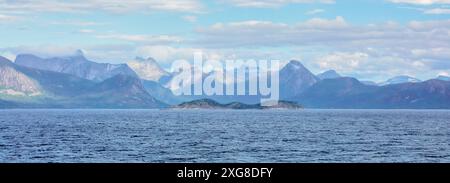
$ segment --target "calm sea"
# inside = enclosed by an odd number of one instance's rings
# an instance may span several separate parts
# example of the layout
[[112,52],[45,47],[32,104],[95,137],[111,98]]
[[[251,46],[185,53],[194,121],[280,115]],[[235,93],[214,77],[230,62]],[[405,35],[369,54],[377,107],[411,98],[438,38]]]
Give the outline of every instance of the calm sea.
[[0,162],[450,162],[450,111],[418,110],[334,110],[270,111],[192,110],[17,110],[0,110]]

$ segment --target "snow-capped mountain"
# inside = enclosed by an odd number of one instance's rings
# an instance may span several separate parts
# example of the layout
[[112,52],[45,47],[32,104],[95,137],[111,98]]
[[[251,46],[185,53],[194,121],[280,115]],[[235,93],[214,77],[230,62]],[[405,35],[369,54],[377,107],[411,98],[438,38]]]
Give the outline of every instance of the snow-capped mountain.
[[134,70],[141,79],[150,81],[154,81],[158,82],[161,78],[166,76],[170,76],[170,73],[169,73],[160,67],[160,66],[154,59],[150,57],[146,59],[140,57],[136,57],[134,60],[127,62],[127,64],[130,68]]
[[391,78],[386,81],[379,84],[380,85],[382,86],[387,85],[397,84],[408,83],[414,83],[421,82],[421,80],[419,80],[419,79],[408,76],[398,76]]

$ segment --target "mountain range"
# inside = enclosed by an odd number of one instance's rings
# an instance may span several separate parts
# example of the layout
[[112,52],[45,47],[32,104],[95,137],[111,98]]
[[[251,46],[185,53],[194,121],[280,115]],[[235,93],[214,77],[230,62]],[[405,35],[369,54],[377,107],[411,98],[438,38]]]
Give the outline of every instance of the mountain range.
[[[154,59],[137,58],[125,64],[115,64],[99,63],[86,59],[82,52],[78,51],[75,55],[64,57],[42,58],[29,54],[22,54],[17,56],[14,62],[0,56],[0,108],[162,108],[192,101],[210,100],[225,104],[239,104],[252,106],[258,104],[262,96],[235,95],[229,96],[175,96],[168,84],[177,73],[170,73],[161,68]],[[316,75],[311,72],[298,61],[292,60],[280,70],[280,100],[298,103],[307,108],[385,108],[450,109],[450,82],[448,77],[442,76],[431,80],[423,81],[407,76],[398,76],[381,83],[377,83],[369,81],[360,81],[356,78],[344,77],[332,70]],[[203,78],[196,78],[202,80],[212,73],[205,73]],[[249,80],[239,81],[248,84]]]
[[51,71],[69,74],[82,78],[95,81],[102,81],[109,78],[119,74],[135,77],[138,75],[126,64],[119,64],[97,63],[86,59],[82,51],[78,50],[73,56],[65,57],[60,57],[48,58],[44,59],[33,55],[27,54],[20,54],[16,57],[15,64],[23,66],[42,70]]
[[7,108],[11,107],[20,108],[158,108],[168,106],[157,100],[146,91],[139,78],[122,74],[118,74],[99,82],[78,77],[79,76],[64,73],[37,69],[16,64],[0,56],[0,79],[1,83],[0,92],[0,98],[4,105],[0,105],[0,108]]

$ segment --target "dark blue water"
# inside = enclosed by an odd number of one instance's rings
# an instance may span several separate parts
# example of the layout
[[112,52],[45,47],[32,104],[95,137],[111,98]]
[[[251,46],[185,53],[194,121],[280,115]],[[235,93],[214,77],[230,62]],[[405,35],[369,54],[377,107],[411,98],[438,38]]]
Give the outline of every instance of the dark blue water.
[[450,111],[390,110],[315,110],[293,111],[214,111],[200,110],[184,111],[162,110],[0,110],[0,162],[450,162]]

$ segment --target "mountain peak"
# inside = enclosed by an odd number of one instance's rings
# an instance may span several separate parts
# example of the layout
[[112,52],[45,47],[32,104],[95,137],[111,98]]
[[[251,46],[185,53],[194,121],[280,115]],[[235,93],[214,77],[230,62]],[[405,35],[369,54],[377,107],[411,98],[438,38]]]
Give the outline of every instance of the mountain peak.
[[405,75],[402,75],[394,77],[390,79],[389,79],[386,81],[380,84],[383,85],[400,84],[405,83],[415,83],[420,82],[422,81],[418,79],[410,76]]
[[144,62],[156,63],[156,61],[153,57],[149,57],[146,59],[142,57],[137,56],[136,58],[135,56],[135,61]]
[[317,75],[321,80],[326,79],[331,79],[340,78],[341,76],[334,70],[330,70],[326,71],[322,73]]
[[74,55],[77,56],[84,56],[84,51],[80,49],[79,49],[77,50],[76,50]]
[[287,68],[295,70],[302,69],[306,69],[303,64],[299,61],[296,60],[292,60],[284,67]]
[[87,59],[85,58],[85,54],[83,50],[77,49],[79,50],[76,50],[72,56],[69,57],[77,61],[86,61]]
[[151,57],[145,59],[141,57],[137,57],[133,60],[128,62],[127,65],[137,73],[139,77],[140,77],[145,80],[154,81],[158,81],[161,77],[169,75],[170,74],[160,67],[160,66],[156,61],[156,60]]
[[304,91],[311,86],[316,83],[319,79],[298,61],[292,60],[282,69],[280,71],[280,78],[284,78],[280,82],[280,94],[286,99],[296,96],[300,93]]

